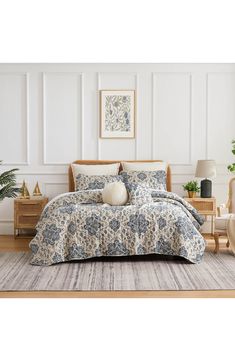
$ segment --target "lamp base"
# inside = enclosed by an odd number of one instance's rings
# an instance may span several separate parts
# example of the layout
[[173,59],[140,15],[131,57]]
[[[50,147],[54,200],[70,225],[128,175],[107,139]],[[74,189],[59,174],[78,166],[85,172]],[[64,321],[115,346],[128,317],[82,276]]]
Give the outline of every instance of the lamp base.
[[208,179],[205,179],[201,181],[201,189],[200,194],[201,198],[211,198],[212,196],[212,181]]

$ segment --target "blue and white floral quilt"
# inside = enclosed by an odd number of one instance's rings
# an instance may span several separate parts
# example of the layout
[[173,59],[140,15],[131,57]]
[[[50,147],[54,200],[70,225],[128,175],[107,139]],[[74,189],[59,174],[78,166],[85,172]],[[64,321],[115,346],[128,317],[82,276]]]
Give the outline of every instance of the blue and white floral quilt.
[[85,190],[72,193],[67,193],[57,197],[46,206],[37,225],[37,234],[30,243],[33,256],[31,261],[32,265],[49,265],[61,262],[86,259],[94,257],[107,256],[121,256],[157,254],[180,256],[194,263],[201,263],[205,247],[205,242],[199,231],[200,226],[204,221],[194,208],[176,194],[164,191],[151,191],[153,202],[140,205],[111,206],[102,203],[102,190]]

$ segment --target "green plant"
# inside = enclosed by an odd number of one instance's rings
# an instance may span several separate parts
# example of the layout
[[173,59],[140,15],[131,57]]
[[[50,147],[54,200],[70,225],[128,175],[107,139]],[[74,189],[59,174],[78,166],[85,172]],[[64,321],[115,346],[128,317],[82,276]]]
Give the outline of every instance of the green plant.
[[[232,165],[228,165],[228,167],[227,167],[230,172],[235,172],[235,163],[230,164]],[[232,152],[234,156],[235,154],[235,139],[233,140],[232,141]]]
[[[1,174],[0,175],[0,201],[1,201],[5,198],[15,198],[20,191],[20,188],[17,188],[16,185],[16,176],[14,172],[18,170],[19,169],[11,169],[13,170],[6,171]],[[2,162],[3,161],[0,161],[0,165]]]
[[186,191],[199,192],[200,190],[200,188],[197,181],[195,180],[196,181],[191,181],[187,183],[184,186],[183,184],[183,189]]

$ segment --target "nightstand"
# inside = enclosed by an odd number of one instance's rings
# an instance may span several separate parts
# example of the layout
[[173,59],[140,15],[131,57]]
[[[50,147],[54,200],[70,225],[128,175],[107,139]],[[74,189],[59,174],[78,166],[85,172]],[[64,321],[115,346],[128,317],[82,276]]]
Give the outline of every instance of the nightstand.
[[14,201],[14,234],[15,238],[32,238],[35,233],[35,227],[45,206],[48,202],[48,198],[44,197],[33,197],[29,199],[16,198]]
[[207,216],[210,216],[211,218],[211,233],[213,236],[214,232],[214,219],[216,216],[216,199],[215,197],[207,198],[199,198],[201,197],[189,198],[185,197],[184,199],[189,203],[196,209],[197,209],[199,213],[207,218]]

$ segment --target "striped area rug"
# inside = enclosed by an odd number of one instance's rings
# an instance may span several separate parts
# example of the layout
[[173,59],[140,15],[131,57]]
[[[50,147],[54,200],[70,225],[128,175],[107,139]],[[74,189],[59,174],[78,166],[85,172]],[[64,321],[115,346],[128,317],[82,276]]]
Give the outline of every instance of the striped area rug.
[[30,253],[23,252],[11,253],[0,253],[0,291],[50,291],[63,290],[61,291],[74,290],[94,291],[103,290],[219,290],[228,290],[235,289],[235,257],[227,250],[216,255],[210,252],[205,253],[203,261],[200,265],[191,264],[184,260],[179,258],[156,256],[148,256],[113,258],[106,258],[66,263],[45,267],[33,266],[29,264],[31,258]]

